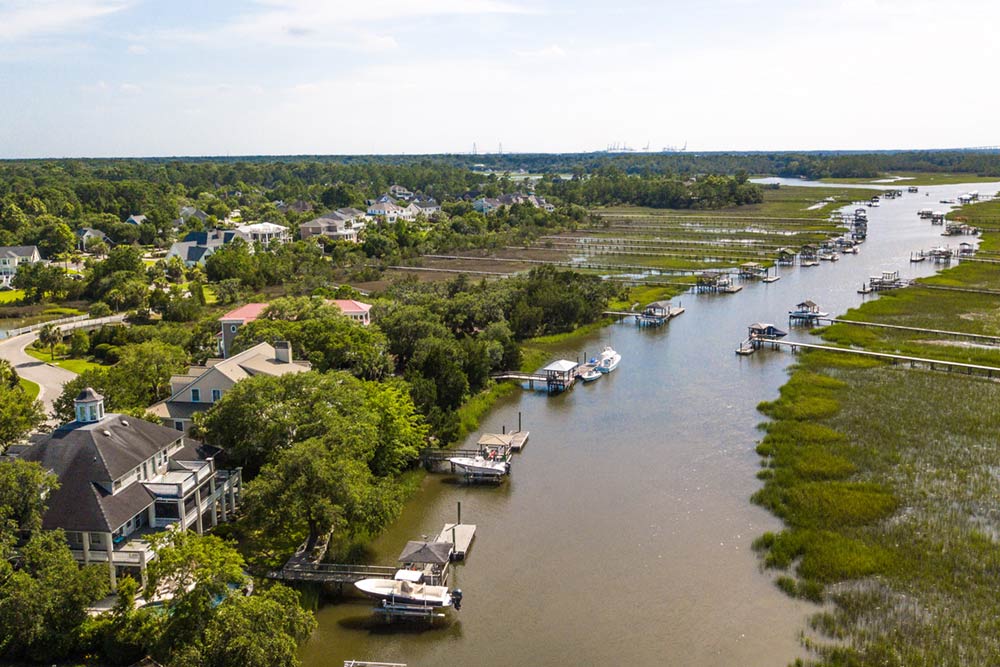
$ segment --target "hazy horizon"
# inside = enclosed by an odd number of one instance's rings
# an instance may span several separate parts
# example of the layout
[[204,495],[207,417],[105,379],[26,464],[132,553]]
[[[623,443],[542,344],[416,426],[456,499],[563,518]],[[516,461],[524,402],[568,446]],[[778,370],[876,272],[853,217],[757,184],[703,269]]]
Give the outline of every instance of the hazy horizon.
[[983,0],[961,0],[945,8],[927,0],[825,0],[804,7],[792,1],[709,0],[703,3],[620,1],[609,8],[596,1],[450,0],[371,0],[364,2],[285,0],[156,3],[149,0],[0,0],[0,73],[14,102],[0,107],[0,158],[471,154],[519,153],[589,153],[622,143],[637,150],[687,146],[689,152],[864,151],[986,146],[998,143],[992,116],[1000,95],[988,86],[997,55],[992,33],[1000,7]]

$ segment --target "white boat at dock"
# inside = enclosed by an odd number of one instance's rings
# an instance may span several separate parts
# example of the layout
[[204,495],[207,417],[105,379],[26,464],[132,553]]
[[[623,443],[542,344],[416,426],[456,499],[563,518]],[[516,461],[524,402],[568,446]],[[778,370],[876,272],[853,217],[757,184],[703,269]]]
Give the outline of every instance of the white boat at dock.
[[600,373],[609,373],[615,370],[618,366],[621,360],[621,355],[615,351],[612,347],[606,346],[602,351],[599,359],[596,368]]
[[473,457],[452,457],[447,460],[464,472],[473,475],[499,478],[510,473],[510,460],[509,456],[496,455],[492,452],[486,456],[480,455]]
[[581,380],[585,383],[593,382],[601,378],[603,374],[595,367],[585,371],[580,376]]
[[396,605],[415,605],[439,608],[449,607],[454,604],[457,610],[461,600],[460,595],[453,596],[452,592],[445,586],[434,586],[402,579],[370,578],[355,582],[355,587],[364,594],[372,598]]

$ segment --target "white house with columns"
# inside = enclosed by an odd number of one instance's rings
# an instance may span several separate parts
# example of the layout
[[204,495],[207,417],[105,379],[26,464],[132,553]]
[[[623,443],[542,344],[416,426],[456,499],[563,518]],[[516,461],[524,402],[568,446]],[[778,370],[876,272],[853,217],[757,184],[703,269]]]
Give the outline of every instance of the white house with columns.
[[214,458],[222,451],[191,439],[175,429],[125,415],[105,412],[103,396],[88,387],[75,398],[75,420],[38,439],[18,456],[24,460],[35,461],[58,477],[60,487],[48,497],[43,529],[63,529],[74,557],[82,564],[107,563],[113,590],[119,577],[128,574],[145,585],[147,564],[156,557],[145,537],[165,529],[196,530],[199,534],[225,520],[236,510],[242,491],[241,469],[217,471]]

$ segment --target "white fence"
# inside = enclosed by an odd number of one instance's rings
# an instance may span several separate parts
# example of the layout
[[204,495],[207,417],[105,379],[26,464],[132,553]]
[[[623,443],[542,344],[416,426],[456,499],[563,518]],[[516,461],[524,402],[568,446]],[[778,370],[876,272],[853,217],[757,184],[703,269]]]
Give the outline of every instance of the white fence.
[[71,331],[75,329],[103,325],[101,324],[120,323],[125,319],[125,314],[118,314],[95,319],[90,319],[89,315],[82,315],[57,319],[39,323],[16,329],[6,330],[6,336],[0,336],[0,338],[6,337],[10,338],[37,330],[48,324],[56,325],[64,332]]

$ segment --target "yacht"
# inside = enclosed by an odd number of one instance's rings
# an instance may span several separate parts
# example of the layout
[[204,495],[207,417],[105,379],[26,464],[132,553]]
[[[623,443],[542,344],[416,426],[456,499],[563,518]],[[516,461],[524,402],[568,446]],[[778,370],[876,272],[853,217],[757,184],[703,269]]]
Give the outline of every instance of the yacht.
[[609,373],[617,368],[621,360],[621,355],[615,351],[612,347],[606,346],[603,350],[598,361],[597,370],[602,373]]

